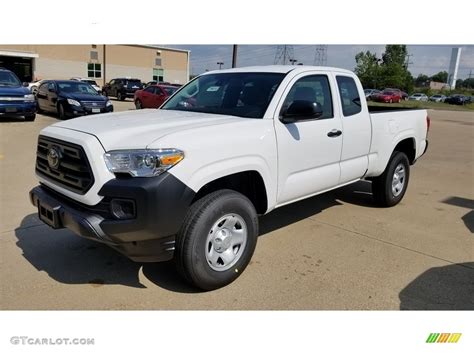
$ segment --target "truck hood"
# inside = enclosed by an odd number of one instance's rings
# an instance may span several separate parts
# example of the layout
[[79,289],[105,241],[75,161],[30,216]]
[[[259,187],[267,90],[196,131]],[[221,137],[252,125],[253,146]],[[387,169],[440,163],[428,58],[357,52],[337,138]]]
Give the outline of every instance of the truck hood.
[[[106,151],[122,149],[142,149],[147,147],[153,142],[163,137],[174,133],[197,128],[226,124],[242,121],[248,121],[248,119],[231,116],[179,111],[151,109],[143,109],[145,110],[128,111],[96,115],[86,116],[56,123],[52,127],[56,127],[78,131],[90,134],[96,137],[100,142]],[[174,148],[172,147],[162,147],[165,148]]]
[[21,86],[4,86],[0,85],[0,96],[22,96],[31,93],[29,89],[25,87]]

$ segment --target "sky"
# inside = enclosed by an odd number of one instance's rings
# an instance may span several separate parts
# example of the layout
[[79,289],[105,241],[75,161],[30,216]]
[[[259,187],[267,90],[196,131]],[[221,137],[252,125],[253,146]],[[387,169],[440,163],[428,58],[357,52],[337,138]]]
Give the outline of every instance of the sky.
[[[441,71],[448,71],[453,45],[407,45],[408,53],[412,55],[410,59],[409,70],[415,78],[420,73],[431,76]],[[165,45],[169,47],[191,50],[190,74],[199,74],[207,70],[214,70],[219,68],[218,62],[223,62],[222,68],[230,68],[232,63],[232,45]],[[384,51],[385,45],[328,45],[327,52],[327,65],[351,70],[355,69],[355,55],[359,52],[368,50],[376,53],[379,58]],[[278,45],[239,45],[237,62],[238,66],[265,65],[274,64],[275,57]],[[474,78],[474,45],[461,46],[462,51],[458,74],[458,78],[467,79],[471,70]],[[315,45],[293,45],[294,58],[305,65],[313,65],[315,57]]]

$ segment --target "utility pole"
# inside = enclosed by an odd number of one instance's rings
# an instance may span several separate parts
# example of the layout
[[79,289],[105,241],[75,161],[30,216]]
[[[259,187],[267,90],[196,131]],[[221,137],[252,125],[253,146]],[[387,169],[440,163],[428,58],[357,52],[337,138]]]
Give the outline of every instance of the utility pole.
[[103,48],[103,80],[103,87],[106,83],[106,46],[104,43]]
[[221,70],[221,68],[224,63],[225,62],[217,62],[217,65],[219,65],[219,70]]
[[232,63],[232,68],[236,68],[237,66],[237,45],[233,45]]
[[277,51],[275,55],[274,64],[281,64],[285,65],[294,58],[294,51],[293,46],[285,45],[277,47]]
[[414,56],[411,54],[407,54],[406,56],[405,69],[408,70],[409,65],[412,64],[414,63],[410,61],[410,57]]

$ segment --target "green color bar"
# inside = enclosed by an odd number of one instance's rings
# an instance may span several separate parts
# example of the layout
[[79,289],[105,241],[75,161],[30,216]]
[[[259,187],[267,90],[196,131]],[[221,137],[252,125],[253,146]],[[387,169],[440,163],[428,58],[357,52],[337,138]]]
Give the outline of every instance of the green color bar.
[[440,333],[430,333],[429,337],[427,338],[426,343],[432,343],[436,342],[437,338],[439,337]]

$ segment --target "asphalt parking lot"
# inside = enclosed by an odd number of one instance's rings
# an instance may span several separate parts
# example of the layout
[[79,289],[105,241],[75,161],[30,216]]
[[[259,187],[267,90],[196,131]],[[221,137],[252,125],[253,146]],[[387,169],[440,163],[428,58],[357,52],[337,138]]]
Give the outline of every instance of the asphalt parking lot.
[[[0,118],[0,225],[0,241],[1,309],[31,310],[52,309],[232,309],[252,310],[265,309],[345,310],[349,309],[378,310],[417,309],[474,309],[474,112],[430,111],[431,125],[429,151],[412,169],[410,184],[403,202],[389,209],[376,208],[372,203],[369,183],[362,182],[276,210],[260,219],[261,233],[252,262],[240,278],[225,288],[210,292],[200,292],[187,286],[176,274],[171,263],[155,264],[141,264],[132,262],[106,246],[80,238],[67,230],[52,230],[37,220],[35,208],[28,201],[28,191],[37,184],[34,174],[34,164],[37,136],[40,129],[57,121],[56,117],[38,115],[35,122],[24,122]],[[125,102],[114,101],[115,111],[134,109],[133,103],[129,100]]]

